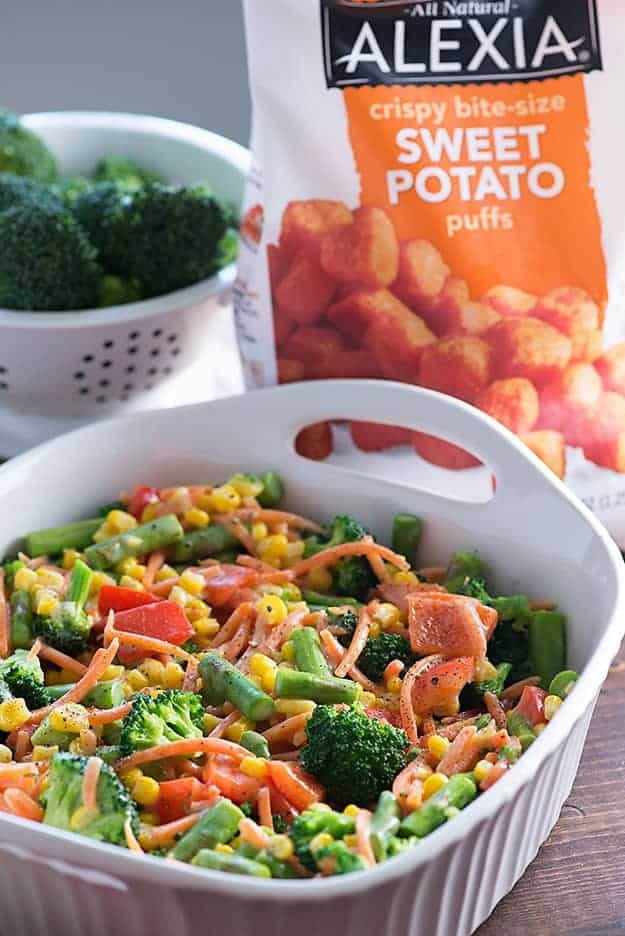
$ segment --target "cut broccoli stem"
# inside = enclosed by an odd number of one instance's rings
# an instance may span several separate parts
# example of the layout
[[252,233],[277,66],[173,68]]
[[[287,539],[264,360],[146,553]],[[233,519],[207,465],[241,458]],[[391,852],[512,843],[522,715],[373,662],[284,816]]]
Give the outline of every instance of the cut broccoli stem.
[[414,515],[401,513],[395,516],[393,521],[392,538],[392,549],[397,553],[407,558],[411,565],[415,563],[418,546],[422,535],[422,524],[421,519]]
[[241,552],[240,543],[230,532],[220,525],[215,524],[204,528],[184,533],[183,537],[168,550],[168,561],[175,563],[185,563],[205,558],[217,556],[238,546]]
[[263,878],[271,878],[271,872],[267,865],[258,861],[235,854],[228,854],[210,849],[203,849],[192,859],[192,864],[199,867],[235,874]]
[[328,705],[344,703],[351,704],[356,701],[359,693],[359,686],[351,680],[338,678],[333,676],[322,676],[283,668],[279,668],[276,675],[275,688],[275,693],[278,698],[311,700],[320,704]]
[[238,743],[257,757],[268,759],[270,758],[270,753],[267,741],[263,735],[253,731],[249,730],[243,732]]
[[45,529],[29,533],[25,538],[25,545],[27,554],[32,557],[36,557],[44,555],[52,556],[60,554],[66,549],[83,550],[92,543],[94,535],[102,524],[102,519],[96,518],[74,522],[60,527]]
[[264,473],[261,477],[263,485],[263,491],[256,497],[261,506],[265,508],[271,508],[277,506],[284,496],[284,485],[279,475],[272,471]]
[[370,825],[370,840],[377,862],[383,861],[387,856],[387,852],[390,841],[396,834],[400,826],[400,808],[396,798],[391,791],[384,791],[380,796],[376,810],[372,817]]
[[185,862],[191,861],[201,849],[213,848],[219,844],[226,844],[236,835],[240,822],[244,817],[243,812],[229,800],[223,798],[214,806],[206,810],[196,824],[181,837],[170,853],[172,858]]
[[182,539],[185,533],[175,514],[168,514],[141,525],[129,531],[90,546],[85,551],[85,559],[94,567],[99,570],[108,569],[125,559],[145,555],[168,546]]
[[199,674],[202,680],[204,704],[221,705],[227,700],[247,718],[254,722],[267,720],[273,713],[275,706],[273,699],[259,688],[244,674],[223,657],[216,653],[207,653],[200,659]]
[[316,630],[311,627],[293,629],[290,638],[294,646],[295,663],[299,671],[322,677],[329,677],[331,673],[327,662],[322,650],[319,636]]
[[31,646],[33,639],[33,616],[31,604],[30,595],[27,591],[21,590],[13,592],[10,600],[11,618],[10,622],[11,626],[11,644],[13,648],[27,649]]
[[451,777],[447,783],[418,809],[405,818],[401,824],[401,834],[407,836],[425,837],[470,803],[477,795],[477,786],[472,774],[460,773]]

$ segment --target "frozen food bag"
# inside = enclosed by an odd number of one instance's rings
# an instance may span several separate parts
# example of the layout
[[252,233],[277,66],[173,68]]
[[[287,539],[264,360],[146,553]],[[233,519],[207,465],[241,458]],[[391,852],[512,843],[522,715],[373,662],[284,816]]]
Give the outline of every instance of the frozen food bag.
[[[236,297],[236,321],[248,386],[333,377],[374,377],[399,380],[445,392],[481,408],[512,430],[586,501],[625,547],[625,122],[621,114],[625,81],[625,13],[618,0],[276,0],[245,0],[253,111],[253,164],[248,187]],[[390,451],[412,476],[444,478],[457,493],[489,488],[490,474],[471,454],[437,438],[395,427],[361,423],[334,429],[320,424],[301,434],[301,450],[312,457],[353,461],[355,453],[369,452],[376,463]]]

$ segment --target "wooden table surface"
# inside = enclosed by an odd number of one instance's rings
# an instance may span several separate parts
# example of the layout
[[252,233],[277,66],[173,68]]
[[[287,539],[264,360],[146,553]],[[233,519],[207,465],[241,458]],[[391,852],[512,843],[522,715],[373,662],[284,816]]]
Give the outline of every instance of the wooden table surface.
[[559,820],[550,837],[513,891],[500,903],[491,917],[477,932],[478,936],[615,936],[625,932],[625,642],[598,700],[575,784]]

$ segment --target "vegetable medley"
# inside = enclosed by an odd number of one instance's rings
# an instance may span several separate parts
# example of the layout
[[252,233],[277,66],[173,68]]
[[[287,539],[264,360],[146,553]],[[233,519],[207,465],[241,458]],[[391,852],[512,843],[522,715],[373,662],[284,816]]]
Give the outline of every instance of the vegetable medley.
[[118,846],[226,872],[268,878],[327,876],[370,868],[416,844],[502,778],[553,717],[578,677],[565,667],[565,617],[548,602],[492,594],[479,557],[471,552],[454,554],[447,567],[414,570],[422,525],[417,517],[403,513],[394,518],[391,548],[378,544],[358,519],[339,515],[327,527],[280,508],[284,485],[271,471],[263,476],[236,474],[223,484],[160,489],[139,487],[92,518],[27,534],[23,552],[5,562],[0,575],[0,810]]

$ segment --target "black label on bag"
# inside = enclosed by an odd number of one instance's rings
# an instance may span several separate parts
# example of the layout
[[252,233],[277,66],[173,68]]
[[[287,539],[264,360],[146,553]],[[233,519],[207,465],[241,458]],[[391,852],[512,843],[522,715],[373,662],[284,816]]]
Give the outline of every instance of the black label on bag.
[[429,0],[422,2],[399,0],[321,0],[322,34],[327,87],[340,87],[365,85],[442,84],[525,81],[602,69],[596,0]]

